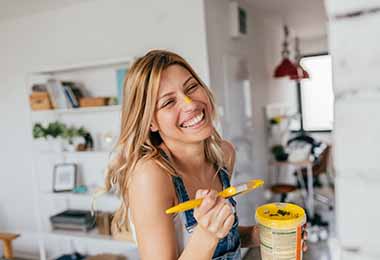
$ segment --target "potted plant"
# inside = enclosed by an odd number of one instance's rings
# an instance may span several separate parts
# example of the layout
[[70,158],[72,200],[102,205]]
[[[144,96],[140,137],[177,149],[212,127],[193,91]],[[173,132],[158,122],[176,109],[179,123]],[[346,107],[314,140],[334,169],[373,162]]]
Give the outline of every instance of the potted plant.
[[43,138],[42,142],[38,142],[39,146],[42,151],[53,152],[61,152],[62,150],[62,141],[61,136],[65,128],[64,124],[58,121],[57,121],[47,124],[49,125],[45,128],[41,123],[38,123],[34,124],[33,129],[33,138],[39,141]]
[[65,124],[58,121],[56,121],[48,124],[46,128],[40,123],[36,123],[33,128],[33,135],[34,139],[46,139],[39,143],[40,147],[44,147],[40,149],[48,152],[61,152],[62,150],[71,151],[77,151],[91,150],[93,147],[93,141],[91,136],[89,132],[83,127],[77,128],[73,126],[67,127]]
[[65,127],[64,132],[63,130],[62,136],[66,141],[65,145],[65,149],[69,151],[81,150],[85,150],[87,149],[83,149],[83,145],[87,144],[86,143],[86,134],[88,134],[88,131],[83,127],[77,128],[73,126],[69,127]]

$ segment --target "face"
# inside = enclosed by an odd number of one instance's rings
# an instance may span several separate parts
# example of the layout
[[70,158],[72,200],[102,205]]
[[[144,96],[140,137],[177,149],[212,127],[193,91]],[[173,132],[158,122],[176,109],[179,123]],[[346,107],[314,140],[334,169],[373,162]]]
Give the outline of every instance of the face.
[[159,131],[161,137],[165,143],[173,142],[192,143],[201,142],[210,136],[214,130],[211,117],[211,105],[208,97],[204,89],[200,84],[186,69],[179,65],[171,65],[162,73],[155,113],[151,128],[151,131]]

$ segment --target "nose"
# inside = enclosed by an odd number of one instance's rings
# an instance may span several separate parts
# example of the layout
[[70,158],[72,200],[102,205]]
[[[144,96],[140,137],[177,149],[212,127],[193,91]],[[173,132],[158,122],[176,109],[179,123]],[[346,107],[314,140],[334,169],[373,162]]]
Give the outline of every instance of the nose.
[[183,95],[183,99],[181,100],[183,100],[182,105],[183,111],[188,112],[190,112],[194,110],[195,108],[195,104],[192,99],[188,96],[187,95]]
[[192,103],[192,99],[189,97],[185,95],[184,97],[184,101],[187,105],[188,104]]

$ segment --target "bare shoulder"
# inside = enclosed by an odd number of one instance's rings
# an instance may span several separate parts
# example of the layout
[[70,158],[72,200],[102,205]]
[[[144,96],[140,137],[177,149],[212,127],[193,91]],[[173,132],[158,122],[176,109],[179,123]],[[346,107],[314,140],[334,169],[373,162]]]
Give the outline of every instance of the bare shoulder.
[[236,155],[235,148],[233,144],[227,140],[223,140],[221,144],[221,147],[223,151],[224,155],[224,161],[228,171],[230,172],[228,173],[232,173],[234,167]]
[[172,200],[173,198],[173,190],[167,187],[171,187],[172,185],[171,179],[168,173],[153,160],[146,160],[144,161],[139,161],[131,174],[131,180],[129,186],[129,195],[134,194],[144,194],[144,197],[157,196],[157,194],[164,199],[167,200],[167,199]]

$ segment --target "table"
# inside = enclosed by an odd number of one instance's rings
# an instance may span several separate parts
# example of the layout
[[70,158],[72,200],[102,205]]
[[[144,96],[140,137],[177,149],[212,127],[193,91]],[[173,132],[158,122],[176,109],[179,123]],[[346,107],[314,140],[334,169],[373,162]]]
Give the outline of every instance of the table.
[[[313,175],[313,169],[312,171],[313,162],[310,160],[305,160],[296,162],[284,161],[274,161],[270,162],[270,166],[279,168],[280,167],[285,167],[292,166],[296,169],[297,177],[300,183],[302,188],[306,190],[305,206],[308,214],[309,219],[313,219],[314,215],[314,198]],[[302,174],[302,169],[306,167],[307,173],[307,185],[305,185]]]

